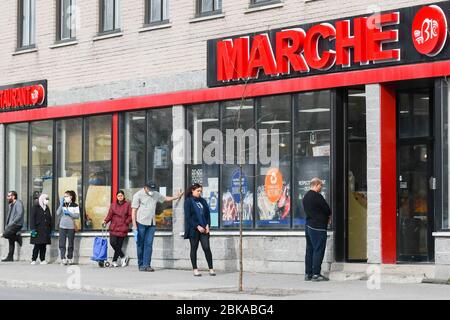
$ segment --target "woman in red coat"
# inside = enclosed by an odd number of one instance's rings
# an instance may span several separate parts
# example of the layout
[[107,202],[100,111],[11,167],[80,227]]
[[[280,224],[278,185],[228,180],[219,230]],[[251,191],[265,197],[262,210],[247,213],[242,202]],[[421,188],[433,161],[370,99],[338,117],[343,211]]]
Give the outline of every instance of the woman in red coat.
[[110,207],[109,212],[103,223],[105,227],[107,223],[111,222],[109,227],[110,235],[110,244],[114,250],[114,255],[112,264],[114,267],[118,267],[117,259],[120,257],[121,259],[121,266],[126,267],[129,261],[129,257],[125,255],[122,251],[122,247],[124,239],[128,236],[129,226],[132,220],[131,209],[130,203],[126,201],[124,193],[121,189],[116,193],[117,200],[112,203]]

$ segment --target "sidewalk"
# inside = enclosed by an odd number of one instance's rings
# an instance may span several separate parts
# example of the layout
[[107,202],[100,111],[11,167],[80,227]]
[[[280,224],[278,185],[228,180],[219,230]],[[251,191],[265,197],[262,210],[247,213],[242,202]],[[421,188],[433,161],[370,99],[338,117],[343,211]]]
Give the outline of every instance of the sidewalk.
[[[14,262],[12,263],[0,263],[0,287],[42,288],[66,290],[80,290],[87,293],[101,293],[141,299],[190,299],[199,300],[203,299],[222,300],[248,299],[269,300],[277,299],[288,300],[295,299],[396,299],[450,299],[450,285],[422,284],[406,284],[380,283],[381,289],[368,289],[368,281],[351,281],[305,282],[302,275],[271,274],[244,272],[244,293],[237,292],[239,274],[235,272],[231,273],[217,272],[217,277],[211,277],[205,270],[202,277],[194,277],[191,270],[156,269],[154,273],[146,272],[140,272],[133,265],[126,268],[99,268],[96,264],[67,266],[62,266],[58,264],[40,265],[30,265],[24,262]],[[75,287],[78,283],[80,288],[68,289]]]

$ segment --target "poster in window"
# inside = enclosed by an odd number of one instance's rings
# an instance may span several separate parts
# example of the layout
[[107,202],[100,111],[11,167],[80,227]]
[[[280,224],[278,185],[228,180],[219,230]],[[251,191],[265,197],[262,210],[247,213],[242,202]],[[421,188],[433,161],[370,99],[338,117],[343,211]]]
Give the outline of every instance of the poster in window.
[[262,168],[261,171],[264,172],[264,185],[259,185],[257,191],[257,201],[259,217],[258,225],[270,225],[289,224],[290,222],[289,216],[290,210],[290,185],[283,178],[283,174],[279,168],[272,168],[266,169]]
[[324,182],[321,193],[329,204],[329,187],[330,183],[329,178],[329,159],[328,155],[323,157],[302,157],[297,161],[295,161],[296,196],[295,203],[295,212],[294,225],[304,225],[306,221],[306,214],[304,211],[302,200],[304,195],[310,190],[310,180],[315,177],[319,178]]
[[218,166],[206,166],[198,165],[196,166],[192,166],[189,172],[190,174],[190,184],[200,183],[203,187],[202,197],[206,200],[210,209],[211,219],[211,228],[219,227],[219,189]]
[[[241,207],[241,200],[242,200],[243,211],[242,215],[244,225],[249,225],[251,224],[253,208],[253,194],[250,189],[248,179],[243,171],[241,178],[240,170],[236,168],[232,173],[230,178],[228,187],[224,191],[222,198],[222,219],[224,226],[239,226],[239,219]],[[241,185],[242,183],[242,191],[243,199],[241,199]]]
[[154,169],[167,169],[168,167],[168,163],[169,149],[167,145],[162,145],[164,146],[156,146],[154,149]]

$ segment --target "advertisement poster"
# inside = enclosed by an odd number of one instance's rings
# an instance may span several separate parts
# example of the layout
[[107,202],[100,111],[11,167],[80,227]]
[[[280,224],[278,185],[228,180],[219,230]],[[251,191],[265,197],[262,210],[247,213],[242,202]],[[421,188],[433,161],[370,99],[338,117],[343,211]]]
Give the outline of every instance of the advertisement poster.
[[250,191],[247,177],[244,172],[241,177],[239,169],[235,169],[232,173],[226,190],[224,190],[222,198],[223,203],[222,210],[222,219],[224,226],[239,226],[239,220],[241,205],[240,183],[242,183],[242,194],[244,195],[243,204],[243,221],[244,225],[251,225],[253,206],[253,193]]
[[257,201],[259,217],[258,225],[263,226],[286,224],[290,223],[289,215],[290,211],[290,185],[283,180],[283,176],[279,168],[270,168],[268,169],[261,169],[261,175],[264,175],[264,185],[258,186],[257,195]]
[[310,189],[310,180],[315,177],[319,178],[324,181],[324,184],[321,193],[329,204],[329,188],[330,184],[329,177],[329,159],[328,155],[323,157],[302,157],[301,160],[295,162],[295,168],[296,190],[294,225],[304,225],[306,221],[306,214],[305,214],[302,202],[303,197]]
[[210,209],[211,221],[211,228],[219,227],[219,198],[218,194],[219,186],[218,170],[214,165],[203,169],[202,164],[198,166],[193,166],[190,171],[190,184],[200,183],[203,187],[203,192],[202,197],[206,200],[208,204]]

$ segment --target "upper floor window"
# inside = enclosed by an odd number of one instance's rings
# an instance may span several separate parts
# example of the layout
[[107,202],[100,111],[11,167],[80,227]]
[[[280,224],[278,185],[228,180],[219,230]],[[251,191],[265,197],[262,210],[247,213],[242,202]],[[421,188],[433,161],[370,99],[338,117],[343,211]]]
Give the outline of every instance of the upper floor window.
[[120,0],[101,0],[100,13],[101,11],[100,20],[100,33],[103,33],[117,31],[120,29]]
[[145,24],[149,24],[167,21],[168,20],[169,4],[169,0],[146,0],[146,13]]
[[75,12],[76,7],[75,6],[75,0],[59,0],[57,3],[57,40],[69,40],[75,38],[76,25]]
[[18,25],[19,29],[18,32],[18,47],[21,48],[31,47],[35,45],[36,25],[36,5],[35,0],[19,0],[18,17]]
[[197,15],[203,15],[214,14],[220,12],[221,12],[222,6],[222,0],[197,0]]

